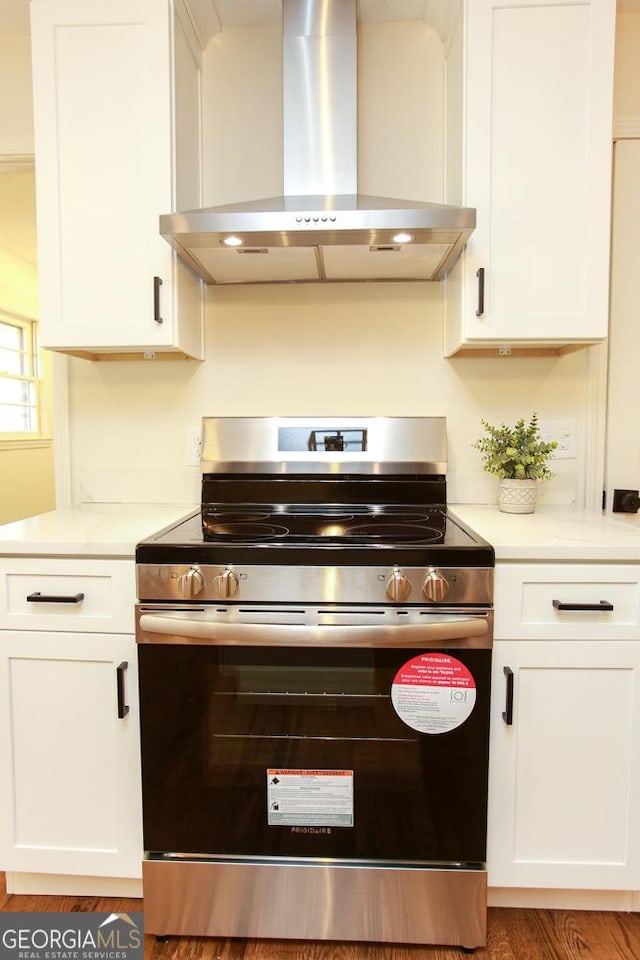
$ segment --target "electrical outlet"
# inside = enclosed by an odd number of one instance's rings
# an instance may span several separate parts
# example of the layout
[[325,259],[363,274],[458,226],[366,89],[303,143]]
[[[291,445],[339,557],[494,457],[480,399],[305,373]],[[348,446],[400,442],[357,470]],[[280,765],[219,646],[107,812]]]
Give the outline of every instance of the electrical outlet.
[[558,446],[552,455],[552,459],[577,459],[576,421],[572,419],[562,419],[560,420],[543,420],[539,421],[540,433],[545,442],[557,441]]
[[202,441],[200,427],[187,429],[187,465],[192,466],[199,466],[201,457],[202,447]]

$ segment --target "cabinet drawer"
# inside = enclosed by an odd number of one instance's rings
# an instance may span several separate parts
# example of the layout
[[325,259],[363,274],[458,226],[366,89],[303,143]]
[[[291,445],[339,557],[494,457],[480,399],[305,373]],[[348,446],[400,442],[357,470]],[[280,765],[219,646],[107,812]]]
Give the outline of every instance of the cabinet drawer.
[[500,639],[564,639],[568,640],[613,639],[640,639],[640,565],[584,563],[586,564],[497,564],[495,579],[495,638]]
[[134,633],[135,569],[133,560],[110,560],[3,558],[0,562],[0,628],[36,630],[105,632]]

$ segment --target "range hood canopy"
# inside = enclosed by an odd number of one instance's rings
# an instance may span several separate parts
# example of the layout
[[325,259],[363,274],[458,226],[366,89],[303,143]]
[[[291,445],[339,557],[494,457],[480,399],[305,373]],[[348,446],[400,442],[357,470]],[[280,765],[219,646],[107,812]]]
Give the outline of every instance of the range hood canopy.
[[475,209],[357,194],[357,71],[356,0],[283,0],[284,196],[160,216],[160,233],[191,268],[209,284],[376,280],[441,280],[454,265],[475,226]]

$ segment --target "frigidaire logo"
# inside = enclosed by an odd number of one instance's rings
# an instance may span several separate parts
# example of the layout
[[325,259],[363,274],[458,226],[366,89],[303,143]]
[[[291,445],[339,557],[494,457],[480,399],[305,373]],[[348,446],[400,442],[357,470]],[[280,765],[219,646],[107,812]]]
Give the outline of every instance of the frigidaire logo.
[[0,916],[0,960],[143,960],[143,924],[142,913],[101,913],[89,912],[59,913],[14,913],[2,912]]
[[290,828],[292,833],[305,834],[332,834],[332,828],[328,827],[304,826],[294,826]]

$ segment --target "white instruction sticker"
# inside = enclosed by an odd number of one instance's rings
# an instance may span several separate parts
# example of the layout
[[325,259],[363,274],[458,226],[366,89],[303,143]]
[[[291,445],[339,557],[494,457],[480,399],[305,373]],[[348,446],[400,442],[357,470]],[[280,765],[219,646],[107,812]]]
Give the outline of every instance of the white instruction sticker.
[[454,730],[467,720],[474,708],[476,700],[476,685],[472,674],[462,662],[444,653],[428,653],[414,657],[400,668],[396,674],[391,689],[391,698],[393,706],[401,720],[414,730],[429,734],[438,734]]
[[353,770],[344,770],[267,769],[267,825],[314,826],[329,826],[352,827],[354,822],[353,785]]

